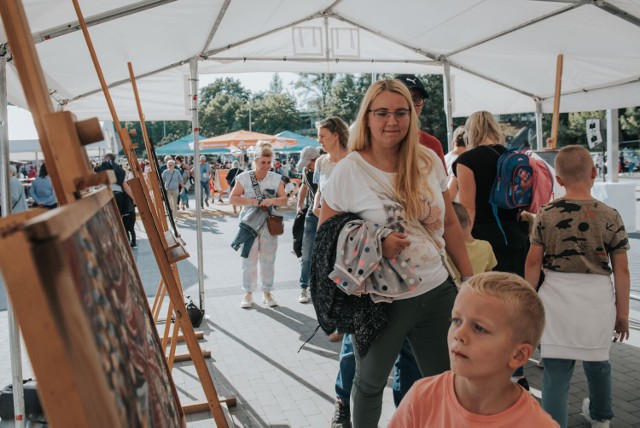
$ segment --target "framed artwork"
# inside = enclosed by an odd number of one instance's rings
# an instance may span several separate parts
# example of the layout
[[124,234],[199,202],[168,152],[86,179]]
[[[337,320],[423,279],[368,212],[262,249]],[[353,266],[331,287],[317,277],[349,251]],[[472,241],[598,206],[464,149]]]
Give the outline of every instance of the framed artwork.
[[[184,417],[135,264],[116,206],[109,190],[104,188],[90,196],[33,218],[3,235],[0,241],[1,265],[15,314],[23,331],[24,340],[38,381],[44,408],[50,423],[55,426],[85,426],[78,424],[68,425],[67,413],[81,414],[90,426],[133,427],[179,427],[185,425]],[[59,400],[67,394],[70,400]],[[22,251],[10,251],[10,246]],[[58,364],[50,364],[53,358]]]

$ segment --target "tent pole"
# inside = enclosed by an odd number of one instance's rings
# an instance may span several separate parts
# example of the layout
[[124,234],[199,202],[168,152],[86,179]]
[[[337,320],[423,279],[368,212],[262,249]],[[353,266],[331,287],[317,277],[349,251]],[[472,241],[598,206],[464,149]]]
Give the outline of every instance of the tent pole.
[[[0,58],[0,176],[0,187],[2,190],[2,216],[5,217],[11,215],[11,202],[9,176],[9,168],[10,162],[9,151],[8,123],[6,74],[7,54],[6,45],[1,47]],[[13,399],[15,427],[20,428],[24,428],[24,418],[25,414],[24,401],[22,363],[20,337],[19,327],[13,315],[11,303],[7,298],[7,303],[9,326],[9,339],[11,360],[12,380],[14,394]]]
[[619,134],[618,109],[608,109],[606,114],[607,128],[607,169],[606,182],[612,183],[616,183],[619,181],[618,172],[619,145]]
[[535,146],[532,148],[535,150],[541,150],[544,146],[543,141],[542,118],[542,104],[541,100],[536,98],[535,101],[535,109],[536,131],[536,139]]
[[196,199],[195,203],[196,207],[197,253],[198,280],[199,292],[199,308],[204,311],[205,307],[204,296],[204,282],[203,259],[202,226],[202,207],[200,206],[201,196],[201,192],[209,190],[202,188],[201,173],[199,159],[200,154],[199,141],[198,100],[198,57],[193,57],[190,61],[191,105],[192,124],[194,147],[194,158],[193,162],[196,174]]
[[444,106],[446,118],[447,140],[448,152],[453,150],[452,139],[453,133],[452,108],[451,85],[450,66],[448,62],[445,60],[443,64],[444,68],[443,78],[444,102]]

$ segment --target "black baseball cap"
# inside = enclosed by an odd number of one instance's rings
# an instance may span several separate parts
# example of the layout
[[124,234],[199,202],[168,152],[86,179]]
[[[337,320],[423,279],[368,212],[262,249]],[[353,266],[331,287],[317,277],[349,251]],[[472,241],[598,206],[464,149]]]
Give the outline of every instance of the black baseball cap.
[[402,82],[403,82],[408,89],[416,89],[426,100],[428,97],[428,92],[419,78],[412,74],[399,74],[394,77]]

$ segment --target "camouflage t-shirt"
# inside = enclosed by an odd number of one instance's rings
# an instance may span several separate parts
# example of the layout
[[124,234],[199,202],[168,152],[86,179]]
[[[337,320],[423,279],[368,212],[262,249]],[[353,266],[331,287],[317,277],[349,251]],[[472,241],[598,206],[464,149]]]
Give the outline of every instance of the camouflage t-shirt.
[[610,264],[609,255],[630,250],[630,246],[624,224],[618,211],[597,200],[577,200],[560,198],[542,208],[536,217],[531,236],[531,243],[544,248],[543,267],[553,271],[569,273],[582,273],[610,275],[612,271]]

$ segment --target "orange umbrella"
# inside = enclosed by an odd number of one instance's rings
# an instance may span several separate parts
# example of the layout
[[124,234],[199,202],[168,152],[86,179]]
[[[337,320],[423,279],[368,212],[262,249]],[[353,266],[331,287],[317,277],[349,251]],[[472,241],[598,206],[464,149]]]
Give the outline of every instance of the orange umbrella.
[[297,142],[296,139],[279,137],[272,135],[242,130],[241,130],[218,136],[200,140],[200,149],[215,148],[227,148],[246,149],[254,146],[260,141],[265,141],[270,143],[273,148],[285,148],[294,146]]

